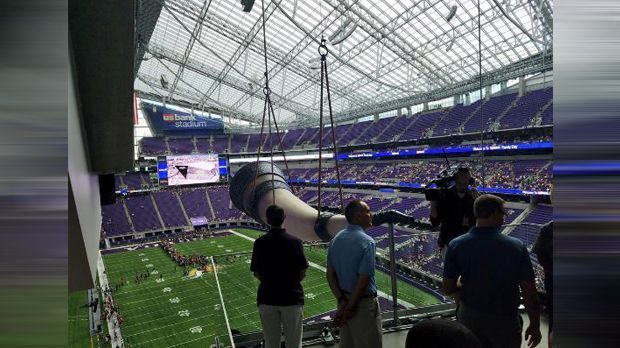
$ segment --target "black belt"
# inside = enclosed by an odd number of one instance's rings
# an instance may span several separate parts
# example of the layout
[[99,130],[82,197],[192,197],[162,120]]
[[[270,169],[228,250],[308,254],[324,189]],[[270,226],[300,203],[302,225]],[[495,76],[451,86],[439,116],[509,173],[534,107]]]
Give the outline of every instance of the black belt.
[[[363,298],[376,298],[377,296],[377,294],[376,293],[372,293],[370,294],[366,294],[361,297]],[[342,293],[348,297],[351,297],[351,293],[348,292],[343,290],[340,290],[341,292]]]

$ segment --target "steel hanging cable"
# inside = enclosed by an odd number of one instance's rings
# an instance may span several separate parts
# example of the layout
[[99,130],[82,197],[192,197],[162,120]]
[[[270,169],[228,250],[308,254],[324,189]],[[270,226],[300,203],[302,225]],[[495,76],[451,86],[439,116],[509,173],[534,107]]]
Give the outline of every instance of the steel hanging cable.
[[[271,114],[270,108],[267,109],[269,124],[268,122],[269,128],[269,142],[270,148],[271,170],[271,174],[272,196],[272,200],[273,204],[276,204],[275,191],[275,179],[274,168],[273,151],[273,147],[271,121],[271,117],[272,115],[275,120],[275,114]],[[267,102],[269,102],[270,98],[269,96],[270,95],[266,96],[267,100]]]
[[480,138],[481,146],[480,159],[481,181],[481,189],[484,190],[485,186],[485,176],[484,153],[484,118],[483,116],[484,100],[482,96],[483,87],[482,68],[482,60],[481,27],[481,11],[480,0],[477,1],[478,17],[478,47],[479,55],[478,59],[479,69],[479,84],[480,102],[481,100],[480,109],[480,117],[481,121],[480,130]]
[[[264,130],[265,116],[267,109],[267,97],[265,100],[262,120],[261,125],[261,129],[259,137],[259,141],[258,145],[256,163],[256,169],[254,179],[252,183],[252,187],[250,199],[255,195],[256,183],[258,176],[258,174],[259,170],[258,170],[261,152],[262,135]],[[251,137],[251,133],[249,136]]]
[[[273,157],[273,146],[271,142],[272,133],[271,130],[271,110],[268,106],[270,102],[270,97],[271,91],[269,86],[268,69],[267,49],[266,42],[266,20],[265,16],[266,12],[265,9],[264,0],[261,1],[262,11],[262,20],[263,42],[264,54],[265,70],[264,74],[265,78],[265,86],[263,90],[265,97],[265,106],[269,120],[269,129],[271,164],[271,174],[272,196],[272,204],[276,204],[275,193],[275,179]],[[259,148],[261,147],[262,143],[262,132],[259,141]],[[260,152],[258,157],[260,159]],[[275,118],[275,115],[272,116]]]
[[[276,132],[278,136],[278,141],[281,152],[285,166],[286,172],[289,179],[290,180],[291,178],[290,171],[284,148],[283,143],[282,137],[279,130],[277,121],[274,115],[274,124]],[[269,100],[268,106],[271,110],[271,113],[275,115],[271,101]],[[295,186],[291,186],[292,193],[296,195],[297,193]]]
[[[325,39],[323,36],[319,52],[321,55],[321,59],[322,71],[324,70],[329,112],[331,128],[331,132],[333,149],[333,155],[336,167],[337,181],[339,192],[340,205],[343,213],[344,209],[342,189],[338,159],[338,152],[336,140],[335,135],[335,130],[331,102],[331,98],[329,82],[328,75],[326,58],[329,52],[325,44]],[[321,54],[320,50],[322,46],[325,50],[325,54]]]
[[[322,159],[323,137],[323,76],[324,72],[321,68],[320,77],[320,92],[319,115],[320,113],[319,122],[319,160],[318,183],[318,194],[317,219],[320,219],[321,209],[321,195],[322,173]],[[319,54],[320,52],[320,46],[319,48]]]
[[[264,130],[265,116],[267,112],[268,106],[268,100],[267,95],[269,91],[267,76],[267,72],[265,72],[266,81],[266,85],[263,89],[264,94],[266,95],[265,100],[261,125],[261,130],[260,130],[258,147],[257,152],[256,165],[256,169],[254,179],[252,183],[251,198],[255,195],[256,183],[258,175],[258,170],[260,159],[261,151],[262,137]],[[265,30],[265,19],[264,0],[262,0],[262,6],[263,12],[262,16],[263,28],[263,38],[265,61],[265,66],[267,67],[266,47]]]

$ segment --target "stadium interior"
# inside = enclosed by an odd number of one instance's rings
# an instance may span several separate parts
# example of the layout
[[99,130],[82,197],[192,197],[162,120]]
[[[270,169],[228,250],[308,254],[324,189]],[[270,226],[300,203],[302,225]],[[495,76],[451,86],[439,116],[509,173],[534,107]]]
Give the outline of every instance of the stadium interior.
[[[263,335],[256,305],[257,281],[249,270],[253,242],[269,228],[233,202],[229,183],[244,165],[263,161],[280,167],[293,194],[313,209],[342,213],[342,205],[356,198],[367,202],[373,213],[392,209],[416,218],[416,224],[384,224],[365,231],[376,241],[377,292],[383,315],[384,347],[404,347],[408,328],[428,318],[455,318],[455,301],[442,292],[443,263],[425,192],[437,178],[456,167],[469,167],[479,192],[496,194],[506,201],[507,214],[501,233],[520,239],[530,251],[542,226],[552,220],[553,112],[553,1],[485,0],[446,1],[364,0],[134,0],[119,2],[70,2],[70,45],[72,60],[70,107],[69,340],[72,347],[259,347]],[[334,344],[325,333],[337,308],[325,277],[326,243],[318,239],[304,241],[304,251],[311,265],[303,284],[305,293],[303,346],[310,348]],[[546,307],[542,267],[531,252],[541,304]],[[546,318],[543,314],[541,347],[546,347]]]

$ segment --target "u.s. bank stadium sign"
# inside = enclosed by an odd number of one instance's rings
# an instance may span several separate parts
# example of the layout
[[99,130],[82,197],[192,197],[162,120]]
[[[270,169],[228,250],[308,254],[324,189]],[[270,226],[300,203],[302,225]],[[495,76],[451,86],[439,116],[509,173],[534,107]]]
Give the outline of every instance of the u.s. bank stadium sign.
[[208,116],[186,113],[159,105],[142,102],[143,110],[152,132],[157,135],[161,136],[172,135],[200,135],[223,134],[223,123],[221,119],[217,118],[213,118]]

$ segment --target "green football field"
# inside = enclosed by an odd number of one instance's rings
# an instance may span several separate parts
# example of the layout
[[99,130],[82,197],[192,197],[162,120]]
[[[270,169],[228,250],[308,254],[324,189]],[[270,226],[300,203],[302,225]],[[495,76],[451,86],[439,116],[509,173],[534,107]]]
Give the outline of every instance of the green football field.
[[76,291],[78,292],[69,293],[68,298],[68,307],[69,311],[68,316],[69,325],[68,332],[68,346],[73,347],[91,347],[91,339],[89,333],[89,319],[88,312],[89,308],[79,308],[88,303],[88,296],[87,291]]
[[[253,240],[262,234],[252,230],[237,229],[238,235],[230,235],[177,244],[176,249],[184,255],[198,254],[214,256],[219,284],[219,290],[214,272],[205,272],[200,278],[192,279],[183,276],[183,269],[175,264],[161,248],[151,248],[103,256],[107,277],[111,286],[119,282],[122,274],[129,283],[112,295],[125,321],[121,328],[126,347],[206,347],[215,342],[215,337],[219,336],[221,341],[228,342],[227,319],[231,329],[244,333],[260,331],[260,324],[255,301],[258,282],[249,270]],[[306,299],[304,310],[305,318],[317,316],[334,310],[335,303],[326,281],[324,270],[326,251],[320,247],[312,246],[304,250],[311,265],[303,282]],[[406,283],[399,281],[399,298],[405,306],[419,307],[439,303],[437,298]],[[389,293],[391,288],[389,276],[377,271],[376,279],[380,291]],[[148,271],[152,274],[148,279],[139,284],[134,281],[136,273]]]

